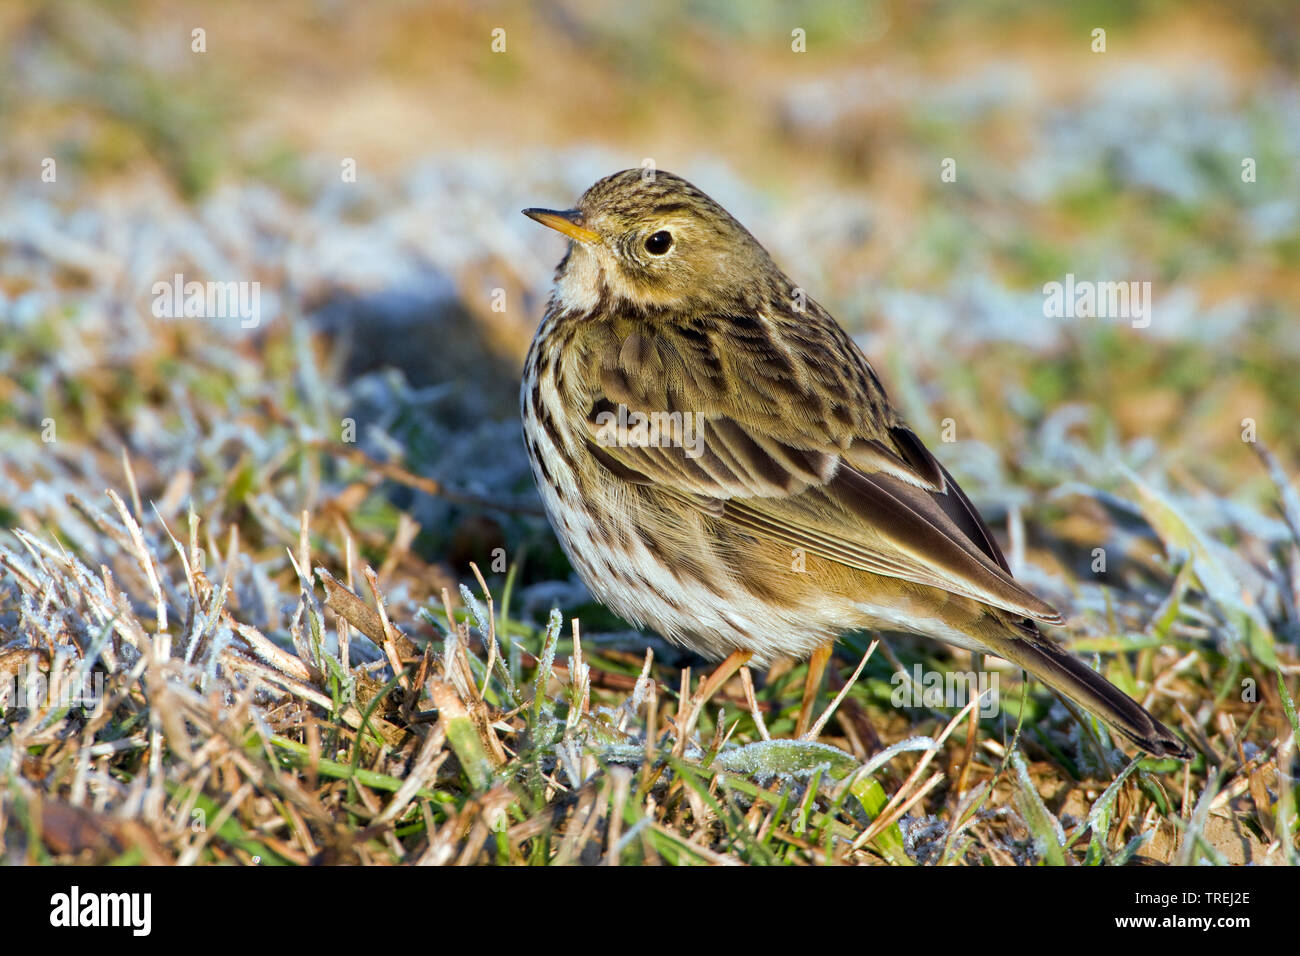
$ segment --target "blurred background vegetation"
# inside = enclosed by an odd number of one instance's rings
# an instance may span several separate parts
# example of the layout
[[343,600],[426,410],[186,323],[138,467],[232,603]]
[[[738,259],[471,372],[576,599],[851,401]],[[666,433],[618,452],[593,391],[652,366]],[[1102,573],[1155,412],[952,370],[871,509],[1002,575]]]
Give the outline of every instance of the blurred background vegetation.
[[[283,5],[71,2],[5,6],[1,12],[0,171],[6,183],[0,207],[0,402],[6,444],[31,466],[67,450],[112,471],[123,446],[159,466],[158,443],[185,429],[182,397],[257,428],[270,398],[337,438],[340,412],[355,418],[362,447],[388,458],[376,435],[400,430],[408,465],[450,485],[510,496],[532,494],[512,424],[516,375],[563,244],[517,215],[524,205],[566,206],[598,176],[648,160],[693,179],[747,223],[790,274],[854,331],[928,441],[950,417],[960,439],[946,456],[976,483],[978,500],[1007,500],[999,484],[1059,484],[1060,455],[1034,474],[1032,446],[1049,418],[1090,450],[1157,467],[1186,485],[1258,504],[1272,489],[1243,435],[1244,419],[1289,463],[1300,451],[1293,415],[1300,406],[1300,180],[1296,33],[1289,3],[1259,3],[1229,15],[1219,4],[1087,2],[1052,8],[1011,3],[689,3],[653,5],[387,3],[381,13],[335,1]],[[149,313],[151,284],[181,271],[189,278],[262,282],[266,320],[250,334],[221,323],[156,321]],[[1152,282],[1153,322],[1142,330],[1121,319],[1043,318],[1042,286],[1069,273],[1081,279]],[[502,516],[424,501],[422,553],[457,565],[529,534]],[[313,354],[332,354],[340,374],[309,394],[302,325],[319,334]],[[402,415],[372,378],[393,365],[426,406]],[[33,496],[31,472],[9,473],[0,508],[11,517]],[[220,475],[239,462],[237,432],[205,464]],[[71,447],[23,443],[48,416]],[[955,160],[956,182],[940,180],[944,159]],[[56,182],[40,179],[46,157],[56,162]],[[356,162],[356,183],[341,182],[344,161]],[[1068,475],[1105,486],[1115,474]],[[1243,159],[1255,161],[1255,182],[1242,182]],[[1106,52],[1093,52],[1095,29],[1106,30]],[[345,381],[349,396],[320,396]]]

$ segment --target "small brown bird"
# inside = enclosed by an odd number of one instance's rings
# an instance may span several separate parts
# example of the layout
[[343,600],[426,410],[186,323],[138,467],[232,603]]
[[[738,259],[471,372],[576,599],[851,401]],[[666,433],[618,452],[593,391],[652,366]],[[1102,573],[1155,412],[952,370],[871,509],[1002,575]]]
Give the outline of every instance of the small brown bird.
[[552,525],[571,561],[594,596],[623,617],[709,657],[766,663],[779,654],[824,661],[837,634],[875,628],[925,635],[1017,664],[1151,754],[1191,757],[1187,747],[1143,707],[1039,632],[1038,624],[1062,624],[1059,613],[1015,581],[989,529],[959,486],[896,412],[867,359],[838,323],[782,273],[759,242],[718,203],[678,176],[632,168],[600,180],[568,211],[529,209],[523,213],[573,240],[557,271],[554,290],[527,357],[521,392],[524,432],[532,468]]

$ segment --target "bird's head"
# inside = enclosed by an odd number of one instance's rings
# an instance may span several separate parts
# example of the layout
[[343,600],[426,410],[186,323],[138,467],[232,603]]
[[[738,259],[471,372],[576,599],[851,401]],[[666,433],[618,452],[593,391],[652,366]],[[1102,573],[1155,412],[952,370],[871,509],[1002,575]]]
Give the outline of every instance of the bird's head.
[[568,236],[573,241],[557,273],[556,293],[562,308],[575,311],[591,310],[613,297],[643,309],[718,308],[753,298],[756,279],[779,274],[763,248],[754,237],[714,200],[682,178],[668,172],[627,169],[598,181],[584,193],[575,208],[568,210],[526,209],[523,214]]

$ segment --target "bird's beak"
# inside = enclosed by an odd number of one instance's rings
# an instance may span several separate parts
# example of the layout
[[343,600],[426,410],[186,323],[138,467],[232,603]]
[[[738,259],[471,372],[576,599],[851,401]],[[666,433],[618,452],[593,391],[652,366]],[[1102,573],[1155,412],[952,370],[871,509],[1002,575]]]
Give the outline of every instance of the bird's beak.
[[578,210],[557,211],[537,208],[530,208],[522,211],[524,215],[577,241],[588,244],[598,242],[600,238],[599,234],[585,227],[583,217]]

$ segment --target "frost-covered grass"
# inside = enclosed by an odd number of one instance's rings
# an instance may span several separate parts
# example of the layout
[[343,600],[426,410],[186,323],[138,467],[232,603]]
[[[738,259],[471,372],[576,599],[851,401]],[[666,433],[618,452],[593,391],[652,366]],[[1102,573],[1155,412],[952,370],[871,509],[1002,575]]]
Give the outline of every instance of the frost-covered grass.
[[[1294,840],[1294,790],[1276,770],[1294,761],[1294,711],[1284,688],[1258,658],[1275,645],[1259,641],[1217,651],[1196,629],[1250,614],[1230,600],[1198,599],[1196,581],[1216,574],[1213,553],[1188,552],[1175,588],[1146,631],[1111,640],[1107,649],[1135,652],[1109,672],[1148,700],[1168,700],[1199,756],[1194,763],[1126,759],[1037,696],[1003,707],[1034,716],[1005,725],[968,719],[969,713],[880,713],[890,693],[884,668],[839,690],[832,715],[802,740],[793,739],[802,668],[768,674],[757,688],[737,678],[709,702],[699,700],[699,679],[624,650],[625,642],[589,638],[554,610],[544,630],[514,619],[514,573],[494,591],[485,581],[417,599],[403,573],[380,576],[361,558],[344,527],[333,533],[304,514],[296,541],[258,544],[190,510],[168,522],[160,512],[110,491],[107,504],[71,502],[101,534],[92,553],[78,552],[39,532],[14,531],[19,546],[0,551],[9,582],[2,663],[7,672],[39,671],[52,688],[43,701],[5,702],[3,833],[9,861],[180,862],[667,863],[1121,863],[1139,855],[1180,862],[1233,860],[1245,844],[1252,860],[1286,862]],[[1239,704],[1236,674],[1259,680],[1259,706]],[[90,685],[102,694],[100,701],[69,700],[59,689]],[[258,603],[279,609],[269,626],[250,625]]]
[[[422,151],[344,185],[332,151],[260,141],[257,110],[225,56],[250,56],[246,37],[210,54],[202,78],[156,49],[130,57],[134,36],[91,5],[28,22],[0,155],[15,184],[0,195],[0,855],[6,862],[1056,864],[1295,862],[1300,565],[1296,253],[1295,130],[1278,121],[1298,92],[1275,77],[1250,83],[1199,63],[1059,90],[1016,79],[1042,66],[999,51],[992,66],[940,81],[920,62],[884,62],[865,78],[831,63],[765,89],[771,164],[796,153],[802,179],[744,175],[724,141],[675,169],[715,192],[860,339],[905,412],[990,518],[1018,575],[1068,616],[1056,634],[1190,741],[1194,762],[1138,760],[997,661],[999,709],[895,706],[896,675],[979,669],[971,658],[901,635],[847,637],[797,740],[806,666],[789,660],[702,691],[712,666],[629,628],[589,601],[540,516],[514,410],[518,363],[561,249],[515,211],[566,200],[642,146]],[[1093,279],[1154,279],[1153,325],[1043,318],[1040,286],[1069,272]],[[263,322],[153,317],[151,285],[175,275],[262,283]],[[465,86],[507,112],[534,76],[526,64]],[[699,80],[685,51],[650,92],[684,111]],[[33,182],[27,165],[52,135],[63,172],[57,185]],[[951,152],[960,153],[957,188],[908,172]],[[361,69],[345,55],[297,50],[321,71]],[[761,16],[729,41],[766,57]],[[613,57],[594,60],[625,97],[637,91]],[[591,22],[585,26],[621,50],[632,27]],[[1258,152],[1260,181],[1245,190],[1236,154]],[[542,39],[563,44],[562,25],[532,23]],[[836,35],[833,19],[809,29],[817,43]],[[320,22],[325,38],[361,27]],[[62,127],[64,102],[85,110]],[[457,51],[454,28],[434,41]]]

